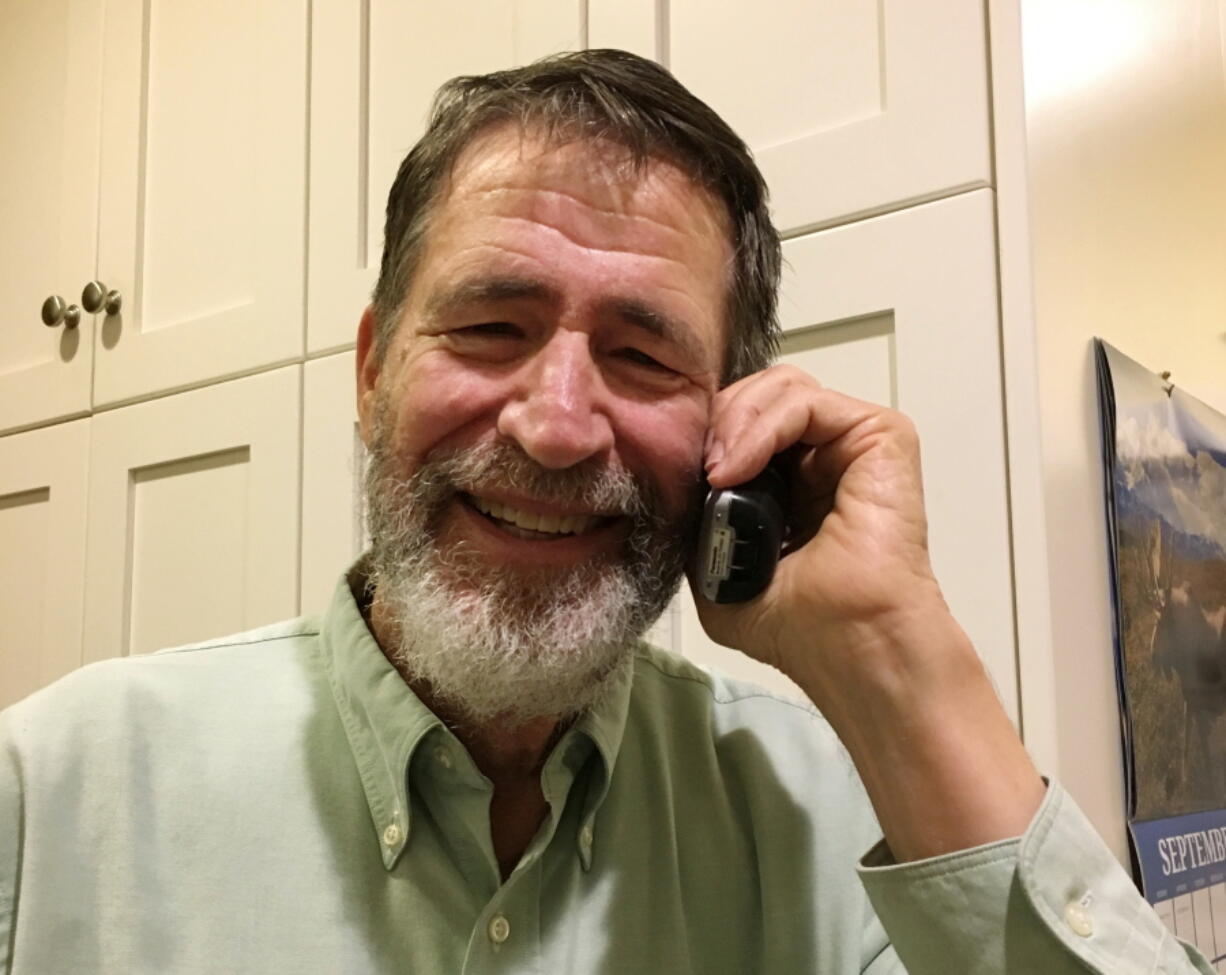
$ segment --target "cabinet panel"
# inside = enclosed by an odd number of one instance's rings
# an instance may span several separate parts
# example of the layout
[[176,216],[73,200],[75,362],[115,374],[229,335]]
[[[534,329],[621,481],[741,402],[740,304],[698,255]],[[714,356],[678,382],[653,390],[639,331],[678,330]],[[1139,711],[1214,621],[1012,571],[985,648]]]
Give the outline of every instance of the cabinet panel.
[[58,294],[68,303],[78,303],[83,286],[93,277],[96,240],[99,119],[98,88],[102,58],[97,42],[102,23],[102,0],[12,0],[0,7],[0,145],[10,149],[0,156],[0,291],[5,297],[0,326],[0,432],[86,411],[89,407],[93,322],[85,315],[76,328],[44,326],[39,309],[47,297]]
[[327,608],[339,576],[349,564],[361,554],[367,544],[362,491],[365,455],[358,428],[355,389],[355,352],[344,352],[308,362],[304,369],[304,393],[301,604],[303,613],[320,612]]
[[582,0],[467,0],[459,4],[404,4],[381,0],[319,0],[313,5],[310,254],[308,309],[308,347],[314,352],[353,344],[358,319],[375,284],[382,247],[386,198],[402,158],[423,132],[432,97],[440,83],[459,74],[482,73],[529,62],[548,53],[582,47]]
[[11,704],[78,666],[81,661],[89,419],[0,438],[0,589],[4,594],[6,610],[0,614],[0,709]]
[[[640,55],[657,56],[692,90],[719,112],[752,148],[770,186],[776,222],[784,232],[833,224],[851,216],[891,209],[956,189],[988,184],[990,177],[988,90],[984,13],[980,0],[935,0],[921,4],[895,0],[770,0],[750,6],[730,0],[671,0],[661,17],[653,0],[591,0],[589,42],[593,47],[629,43]],[[648,43],[645,26],[655,21],[654,43]]]
[[235,0],[202,5],[153,0],[118,0],[108,6],[106,22],[98,273],[101,280],[124,295],[121,314],[97,317],[100,331],[95,403],[106,404],[231,375],[302,354],[303,337],[307,51],[308,6],[305,0],[274,0],[254,5]]
[[666,64],[666,50],[667,7],[663,0],[641,0],[617,3],[600,0],[589,0],[587,30],[590,47],[623,49]]
[[296,615],[298,587],[299,401],[300,366],[283,369],[96,415],[91,454],[85,660],[141,652],[222,635]]
[[[903,410],[915,421],[920,435],[932,561],[948,602],[983,657],[1012,718],[1017,718],[1017,693],[994,249],[992,191],[984,190],[791,240],[783,248],[788,265],[781,294],[781,315],[787,334],[782,357],[808,370],[826,386]],[[702,631],[688,593],[681,594],[681,650],[689,657],[787,693],[801,693],[776,671],[712,643]]]

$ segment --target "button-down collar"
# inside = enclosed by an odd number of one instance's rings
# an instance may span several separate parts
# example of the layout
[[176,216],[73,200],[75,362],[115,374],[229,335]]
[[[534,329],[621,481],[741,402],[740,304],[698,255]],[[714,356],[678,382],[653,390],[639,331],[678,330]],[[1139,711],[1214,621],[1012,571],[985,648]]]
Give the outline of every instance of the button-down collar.
[[[378,843],[385,868],[392,870],[411,838],[408,768],[418,747],[429,740],[435,749],[434,758],[445,766],[437,751],[442,749],[453,764],[462,745],[413,692],[385,656],[363,618],[355,594],[365,586],[364,562],[356,563],[338,585],[320,631],[321,662],[328,679],[364,789],[371,817],[374,841]],[[542,772],[542,788],[551,804],[561,803],[593,748],[600,759],[584,801],[577,852],[586,870],[591,866],[595,816],[606,797],[626,724],[632,678],[630,660],[598,706],[580,717],[555,748]]]

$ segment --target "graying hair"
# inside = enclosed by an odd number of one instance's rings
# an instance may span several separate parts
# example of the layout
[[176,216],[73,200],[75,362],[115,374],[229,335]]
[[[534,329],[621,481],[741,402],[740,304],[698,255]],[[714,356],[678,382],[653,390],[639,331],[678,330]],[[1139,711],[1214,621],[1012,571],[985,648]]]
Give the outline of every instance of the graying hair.
[[721,380],[725,385],[768,366],[778,353],[777,293],[781,263],[780,238],[769,216],[767,188],[747,146],[712,109],[692,94],[663,67],[622,50],[592,49],[545,58],[525,67],[478,76],[461,76],[445,83],[435,96],[426,132],[405,158],[389,193],[381,269],[372,300],[375,322],[375,356],[381,360],[397,327],[420,258],[434,207],[461,152],[487,129],[508,121],[555,144],[578,139],[608,142],[625,147],[638,172],[654,157],[669,161],[724,204],[728,217],[734,260],[726,298],[727,338]]

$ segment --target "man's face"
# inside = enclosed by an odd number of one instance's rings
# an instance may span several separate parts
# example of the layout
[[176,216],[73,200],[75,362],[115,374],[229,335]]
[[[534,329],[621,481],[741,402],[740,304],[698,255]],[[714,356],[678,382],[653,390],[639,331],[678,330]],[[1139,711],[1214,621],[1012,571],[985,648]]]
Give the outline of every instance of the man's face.
[[[598,589],[602,568],[626,567],[628,548],[674,547],[693,503],[708,415],[722,365],[724,302],[732,258],[722,206],[666,162],[653,162],[638,174],[627,167],[623,150],[581,143],[551,147],[504,127],[479,138],[458,160],[448,194],[437,206],[399,326],[381,365],[359,344],[359,406],[363,435],[387,484],[427,479],[436,485],[428,496],[419,494],[420,532],[427,533],[452,604],[463,591],[490,596],[489,582],[511,582],[522,609],[539,621],[543,602],[582,586]],[[498,463],[438,477],[438,465],[483,455]],[[634,505],[651,509],[631,518]]]

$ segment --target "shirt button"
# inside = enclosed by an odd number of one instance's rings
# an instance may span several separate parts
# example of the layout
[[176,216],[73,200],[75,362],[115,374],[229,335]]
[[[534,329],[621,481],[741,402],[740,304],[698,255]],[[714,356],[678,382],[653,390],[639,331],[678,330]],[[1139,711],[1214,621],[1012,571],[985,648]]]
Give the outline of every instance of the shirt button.
[[1070,902],[1066,907],[1064,913],[1064,921],[1072,931],[1083,938],[1091,936],[1094,929],[1093,920],[1089,912],[1077,902]]
[[510,925],[505,916],[499,914],[494,916],[489,922],[487,931],[489,939],[496,944],[501,944],[507,940],[510,934]]
[[452,759],[450,754],[444,746],[439,746],[434,753],[436,762],[444,769],[450,769],[452,766]]
[[382,838],[385,845],[389,847],[394,847],[399,841],[401,837],[401,830],[398,824],[392,823],[387,826],[383,832]]

